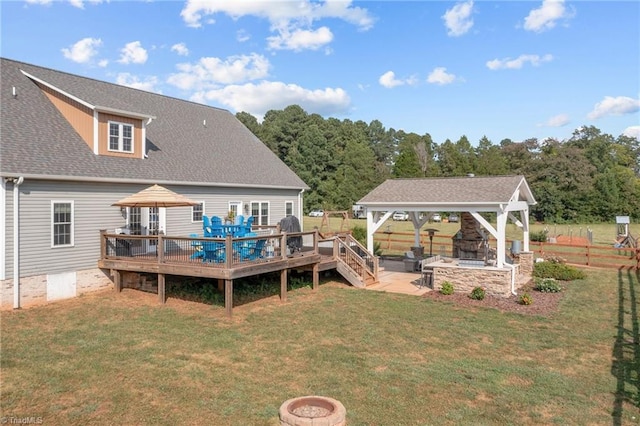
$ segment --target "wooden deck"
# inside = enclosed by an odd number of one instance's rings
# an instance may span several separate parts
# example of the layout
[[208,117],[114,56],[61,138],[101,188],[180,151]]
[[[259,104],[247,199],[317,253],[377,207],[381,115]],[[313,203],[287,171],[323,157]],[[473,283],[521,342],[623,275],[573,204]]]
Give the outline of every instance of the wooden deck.
[[[122,274],[128,272],[158,274],[158,295],[161,303],[165,303],[165,275],[172,275],[198,277],[217,279],[220,287],[224,286],[225,298],[225,308],[227,316],[231,317],[233,305],[233,279],[275,272],[281,272],[281,288],[280,297],[282,301],[286,301],[288,271],[292,269],[310,270],[313,276],[313,290],[317,289],[319,281],[319,271],[335,268],[335,260],[330,251],[318,247],[319,236],[316,231],[296,233],[268,234],[245,238],[236,238],[228,237],[223,239],[163,236],[138,236],[111,234],[102,231],[100,236],[101,254],[98,264],[99,268],[110,270],[114,281],[116,291],[122,291]],[[230,256],[212,256],[203,249],[214,243]],[[263,249],[251,256],[244,255],[245,247],[253,247],[260,239]]]

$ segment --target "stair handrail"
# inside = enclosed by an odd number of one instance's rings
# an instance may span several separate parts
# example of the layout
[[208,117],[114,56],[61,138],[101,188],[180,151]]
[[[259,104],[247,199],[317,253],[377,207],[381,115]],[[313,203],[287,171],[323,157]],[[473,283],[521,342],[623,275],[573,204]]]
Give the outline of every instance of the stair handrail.
[[[368,251],[364,245],[363,245],[350,234],[346,234],[335,238],[336,258],[343,261],[346,264],[364,280],[365,276],[365,273],[371,276],[376,281],[378,281],[378,273],[379,271],[378,258]],[[347,257],[355,261],[359,266],[359,271],[346,261]],[[344,258],[343,260],[340,254],[340,247],[344,247],[345,251]],[[359,251],[353,250],[353,246],[357,247]]]

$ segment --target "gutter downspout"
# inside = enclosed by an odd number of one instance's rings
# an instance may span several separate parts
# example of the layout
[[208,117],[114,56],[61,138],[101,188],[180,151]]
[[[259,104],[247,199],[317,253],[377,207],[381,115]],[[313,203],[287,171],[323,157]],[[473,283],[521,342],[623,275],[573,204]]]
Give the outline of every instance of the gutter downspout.
[[13,300],[14,298],[13,307],[15,309],[20,309],[20,272],[19,265],[20,247],[19,212],[19,186],[24,182],[24,177],[22,176],[13,179]]

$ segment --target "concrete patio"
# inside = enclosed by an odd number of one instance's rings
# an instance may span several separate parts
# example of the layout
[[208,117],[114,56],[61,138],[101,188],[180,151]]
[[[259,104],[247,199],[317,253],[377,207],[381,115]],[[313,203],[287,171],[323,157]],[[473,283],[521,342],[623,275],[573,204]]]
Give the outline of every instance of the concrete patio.
[[366,289],[371,290],[395,293],[407,294],[420,296],[432,290],[425,286],[420,286],[421,282],[421,276],[420,272],[406,272],[403,260],[393,260],[385,259],[383,264],[380,267],[379,284],[367,286]]

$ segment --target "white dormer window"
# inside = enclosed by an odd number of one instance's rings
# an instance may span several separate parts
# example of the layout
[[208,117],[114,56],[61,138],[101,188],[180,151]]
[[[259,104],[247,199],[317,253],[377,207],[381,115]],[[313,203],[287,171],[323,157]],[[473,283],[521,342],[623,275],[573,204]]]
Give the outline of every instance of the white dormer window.
[[109,151],[132,153],[133,151],[133,126],[130,124],[114,122],[109,121]]

